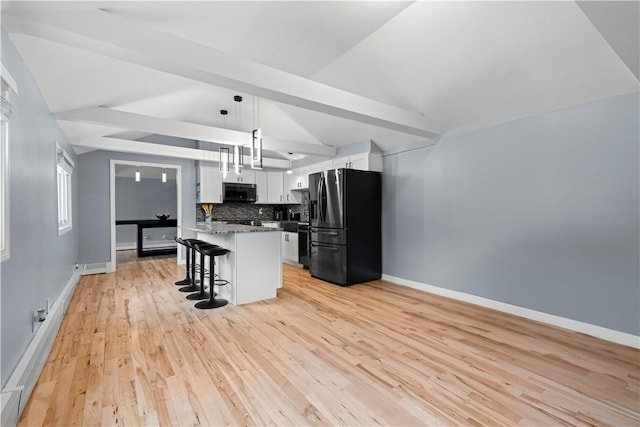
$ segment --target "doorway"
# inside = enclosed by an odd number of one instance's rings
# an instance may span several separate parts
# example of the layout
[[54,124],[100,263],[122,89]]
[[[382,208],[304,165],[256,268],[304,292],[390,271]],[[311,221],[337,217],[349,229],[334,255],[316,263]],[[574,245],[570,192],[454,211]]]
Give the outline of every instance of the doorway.
[[[110,211],[111,257],[109,271],[115,271],[117,262],[116,251],[120,249],[131,249],[139,244],[152,247],[173,244],[173,236],[181,236],[182,181],[181,165],[118,160],[110,160]],[[116,225],[116,220],[151,220],[156,219],[156,214],[169,213],[171,219],[175,220],[176,227],[175,232],[166,228],[145,228],[143,240],[138,243],[136,225]],[[161,184],[165,184],[175,189],[175,194],[168,194]],[[178,247],[176,259],[177,263],[182,263],[182,254]],[[128,216],[140,216],[137,218],[122,218]],[[169,207],[174,199],[176,206]],[[163,172],[167,181],[163,183]],[[135,180],[138,172],[139,181]]]

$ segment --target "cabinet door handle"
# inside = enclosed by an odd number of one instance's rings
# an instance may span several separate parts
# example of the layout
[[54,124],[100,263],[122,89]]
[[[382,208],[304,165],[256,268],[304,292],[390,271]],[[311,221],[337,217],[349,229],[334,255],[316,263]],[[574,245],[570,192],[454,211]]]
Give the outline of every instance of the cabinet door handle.
[[219,200],[222,201],[222,194],[219,195]]
[[280,195],[280,201],[282,201],[283,197],[284,196]]

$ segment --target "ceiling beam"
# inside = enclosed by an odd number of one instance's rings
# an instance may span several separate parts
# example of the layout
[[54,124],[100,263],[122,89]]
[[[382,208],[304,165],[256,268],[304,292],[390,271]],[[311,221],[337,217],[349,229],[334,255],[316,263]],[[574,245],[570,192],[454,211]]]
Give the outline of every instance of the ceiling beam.
[[[105,137],[95,137],[72,142],[72,146],[94,149],[141,154],[150,154],[160,156],[202,161],[219,162],[219,152],[159,144]],[[290,166],[288,160],[268,158],[263,158],[263,167],[286,169]],[[249,164],[250,160],[249,156],[245,156],[245,164]]]
[[201,82],[234,90],[277,102],[430,139],[439,136],[434,127],[423,115],[405,110],[280,70],[230,55],[216,49],[137,23],[102,10],[84,10],[77,12],[55,13],[30,16],[28,21],[14,16],[3,15],[3,25],[10,32],[19,32],[65,44]]
[[[161,118],[117,110],[104,107],[90,107],[81,109],[57,113],[53,116],[58,120],[70,121],[91,124],[116,126],[123,129],[210,142],[216,143],[247,146],[251,145],[252,137],[251,133]],[[263,150],[283,151],[308,155],[315,155],[331,157],[335,156],[336,151],[335,147],[281,139],[263,135]]]

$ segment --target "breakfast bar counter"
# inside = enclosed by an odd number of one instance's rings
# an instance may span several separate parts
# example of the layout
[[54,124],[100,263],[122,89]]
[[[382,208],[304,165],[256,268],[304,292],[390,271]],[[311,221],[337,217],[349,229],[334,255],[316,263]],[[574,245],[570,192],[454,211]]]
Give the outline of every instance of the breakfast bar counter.
[[195,238],[214,244],[230,250],[226,256],[216,257],[216,272],[220,278],[229,281],[228,285],[215,287],[218,294],[234,305],[239,305],[277,297],[277,290],[282,283],[281,244],[281,230],[272,228],[237,224],[208,224],[194,227],[181,227],[183,231],[183,238],[189,238],[188,234],[195,233]]

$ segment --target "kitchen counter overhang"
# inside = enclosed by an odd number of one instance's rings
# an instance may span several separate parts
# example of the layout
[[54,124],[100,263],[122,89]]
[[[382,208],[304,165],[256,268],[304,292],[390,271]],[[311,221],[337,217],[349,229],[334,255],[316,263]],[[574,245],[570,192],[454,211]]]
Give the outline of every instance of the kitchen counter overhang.
[[[231,304],[239,305],[277,297],[277,290],[282,284],[281,243],[281,229],[238,224],[210,224],[203,226],[189,227],[185,226],[181,227],[183,231],[189,231],[196,234],[196,238],[231,250],[226,256],[216,257],[216,272],[220,278],[230,281],[228,285],[217,287],[216,290],[221,297],[227,299]],[[195,254],[199,263],[200,254]],[[183,238],[189,238],[183,234]]]

